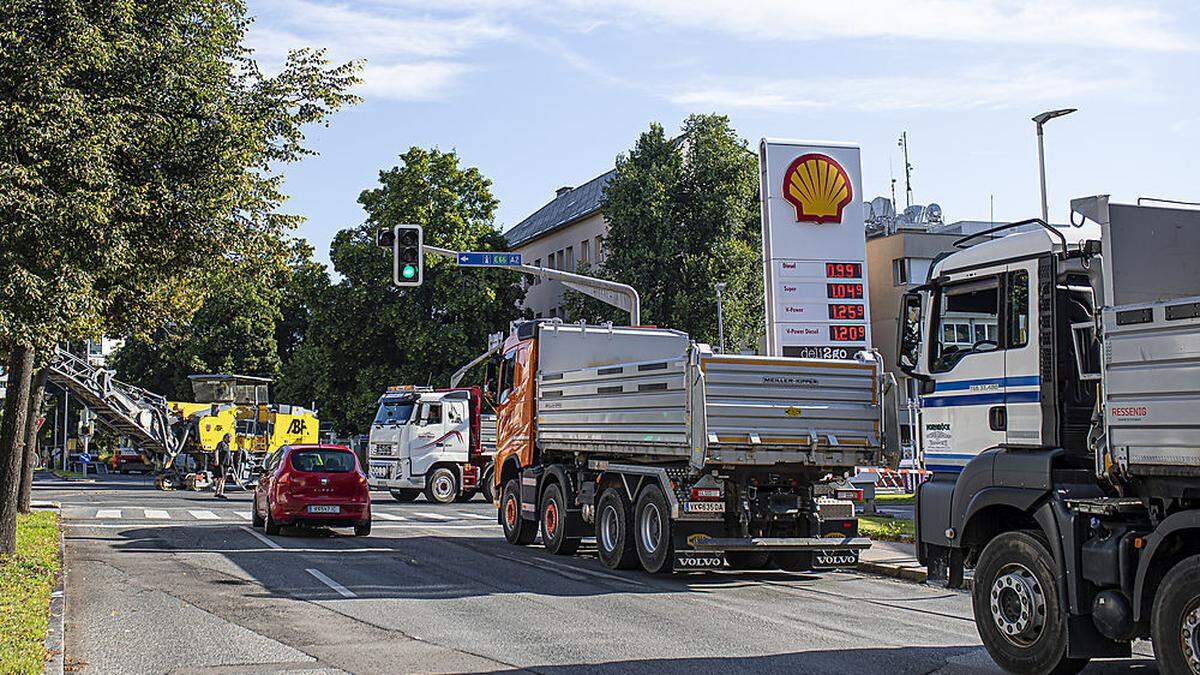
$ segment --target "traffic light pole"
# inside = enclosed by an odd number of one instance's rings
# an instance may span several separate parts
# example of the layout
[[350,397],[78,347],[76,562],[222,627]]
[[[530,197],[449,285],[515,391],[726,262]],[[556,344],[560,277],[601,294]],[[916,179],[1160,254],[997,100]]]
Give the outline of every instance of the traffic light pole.
[[[630,312],[630,325],[640,325],[640,297],[636,289],[626,284],[579,274],[524,264],[505,267],[522,273],[541,278],[560,281],[569,287],[612,306]],[[425,244],[423,250],[457,260],[459,253],[454,251]]]

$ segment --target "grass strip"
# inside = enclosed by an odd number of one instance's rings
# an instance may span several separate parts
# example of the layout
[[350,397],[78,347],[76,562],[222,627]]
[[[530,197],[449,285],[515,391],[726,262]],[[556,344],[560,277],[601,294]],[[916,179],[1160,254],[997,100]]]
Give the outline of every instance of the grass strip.
[[44,645],[48,624],[49,600],[59,572],[58,539],[59,535],[58,514],[52,511],[36,511],[27,515],[19,515],[17,520],[16,553],[11,556],[0,556],[0,673],[40,673],[47,655]]

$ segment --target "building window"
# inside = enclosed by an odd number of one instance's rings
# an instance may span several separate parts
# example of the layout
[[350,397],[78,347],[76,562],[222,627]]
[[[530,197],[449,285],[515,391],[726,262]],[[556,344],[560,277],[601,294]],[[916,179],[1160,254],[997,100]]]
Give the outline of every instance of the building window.
[[555,259],[556,263],[555,268],[560,271],[564,271],[565,269],[564,251],[560,249],[555,255]]
[[590,244],[589,240],[584,239],[580,244],[580,263],[586,263],[590,262],[589,247],[590,249],[589,243]]
[[603,262],[605,255],[603,247],[604,236],[596,236],[594,239],[594,256],[597,263]]
[[923,282],[928,275],[932,260],[927,258],[902,258],[893,260],[893,285],[900,286]]
[[565,250],[565,271],[574,272],[575,270],[574,247],[567,247]]
[[907,285],[909,281],[909,268],[907,259],[901,258],[892,260],[893,282],[895,286]]

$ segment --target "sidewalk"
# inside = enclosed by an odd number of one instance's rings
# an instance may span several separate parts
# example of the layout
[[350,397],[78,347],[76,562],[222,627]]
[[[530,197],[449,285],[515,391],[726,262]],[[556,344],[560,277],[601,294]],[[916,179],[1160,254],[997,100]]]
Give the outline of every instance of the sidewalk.
[[927,580],[927,570],[917,561],[915,544],[896,542],[874,541],[872,547],[861,553],[858,569],[865,572],[921,583]]

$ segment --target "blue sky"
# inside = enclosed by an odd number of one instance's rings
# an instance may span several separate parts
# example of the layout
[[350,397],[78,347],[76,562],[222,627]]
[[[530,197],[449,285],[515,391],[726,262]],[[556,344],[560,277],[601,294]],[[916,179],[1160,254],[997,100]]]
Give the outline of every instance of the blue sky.
[[363,103],[334,117],[329,127],[311,129],[309,144],[321,154],[288,168],[289,211],[308,217],[298,233],[311,241],[324,261],[336,230],[363,222],[356,197],[411,144],[451,149],[492,179],[500,205],[496,225],[505,230],[552,198],[555,187],[579,184],[606,170],[653,120],[674,131],[689,112],[723,112],[753,146],[763,136],[859,142],[863,147],[864,197],[887,195],[892,175],[902,180],[902,161],[895,140],[908,131],[916,203],[940,202],[948,220],[989,218],[989,196],[994,196],[996,219],[1021,219],[1039,214],[1033,114],[1055,107],[1078,107],[1080,112],[1047,125],[1048,178],[1052,220],[1065,220],[1069,198],[1106,192],[1126,201],[1143,195],[1200,200],[1200,3],[1087,0],[839,0],[833,3],[804,0],[614,0],[607,2],[516,0],[247,0],[255,22],[249,39],[267,70],[275,66],[290,47],[326,46],[335,60],[365,59]]

